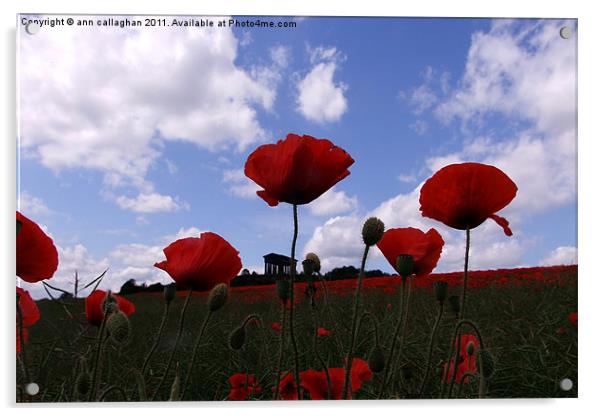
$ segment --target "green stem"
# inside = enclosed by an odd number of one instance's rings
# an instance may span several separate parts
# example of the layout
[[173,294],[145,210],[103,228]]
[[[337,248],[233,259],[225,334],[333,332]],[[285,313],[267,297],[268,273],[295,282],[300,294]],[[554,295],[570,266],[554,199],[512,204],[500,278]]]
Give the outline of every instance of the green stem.
[[466,298],[467,289],[468,283],[468,267],[469,259],[470,237],[470,228],[467,227],[466,232],[465,256],[464,268],[463,289],[461,302],[459,316],[459,318],[461,321],[464,317]]
[[315,329],[313,338],[314,352],[319,361],[326,376],[327,384],[327,400],[331,400],[331,392],[332,386],[330,377],[328,367],[323,359],[320,354],[318,348],[318,339],[317,332],[319,327],[319,323],[317,315],[315,311],[313,312],[314,318],[314,323]]
[[294,287],[296,270],[295,263],[295,255],[296,243],[298,235],[298,220],[297,205],[293,204],[294,233],[291,248],[291,255],[289,299],[290,303],[289,320],[289,328],[291,344],[293,349],[294,361],[294,373],[298,397],[300,399],[302,398],[301,393],[299,370],[299,357],[294,331]]
[[277,370],[276,383],[274,393],[273,400],[278,400],[279,396],[279,389],[280,385],[283,355],[285,339],[285,329],[286,309],[283,304],[281,315],[280,326],[280,344],[278,358]]
[[349,390],[350,373],[351,369],[353,353],[357,335],[357,323],[361,293],[362,283],[364,275],[365,266],[369,250],[369,245],[365,245],[364,253],[363,254],[356,288],[352,322],[351,331],[351,338],[346,358],[345,373],[345,379],[342,398],[345,400],[348,398]]
[[442,302],[440,303],[439,312],[436,321],[433,327],[429,343],[429,349],[426,367],[424,376],[421,385],[419,392],[418,397],[422,397],[426,384],[429,375],[432,356],[434,344],[434,339],[443,314],[444,307],[444,303]]
[[209,321],[210,317],[212,316],[213,312],[209,311],[206,316],[204,320],[200,331],[196,339],[193,351],[193,355],[186,375],[184,379],[184,383],[183,383],[181,391],[182,391],[181,399],[183,399],[186,393],[187,386],[195,363],[200,343]]
[[407,277],[401,277],[402,281],[401,290],[400,305],[399,309],[400,313],[394,335],[392,339],[387,358],[383,375],[383,379],[379,393],[377,397],[379,399],[383,396],[384,390],[386,386],[391,363],[396,344],[403,324],[403,318],[404,304],[405,292]]
[[181,311],[179,321],[178,330],[174,346],[171,353],[166,369],[153,396],[152,397],[151,401],[154,401],[161,389],[161,387],[167,377],[177,350],[179,345],[180,340],[182,335],[185,315],[185,313],[191,299],[193,290],[191,288],[188,293]]
[[29,371],[27,367],[26,350],[24,335],[23,319],[23,315],[21,307],[19,302],[20,300],[20,295],[17,294],[16,301],[16,308],[18,320],[19,336],[20,352],[21,362],[25,378],[27,383],[31,382],[31,379]]
[[118,386],[111,386],[104,390],[104,392],[100,395],[99,400],[100,402],[104,401],[104,400],[111,392],[115,391],[119,392],[122,396],[124,400],[122,401],[127,402],[128,398],[127,394],[124,389]]
[[155,352],[161,338],[164,328],[166,322],[169,314],[169,309],[171,302],[166,302],[163,315],[154,344],[144,360],[143,365],[141,369],[141,373],[144,378],[145,372],[148,364],[149,364],[151,356]]
[[88,401],[95,401],[95,399],[98,381],[100,361],[103,341],[107,318],[108,313],[105,309],[102,322],[99,331],[97,339],[97,346],[95,354],[94,364],[92,376],[92,384],[89,395]]

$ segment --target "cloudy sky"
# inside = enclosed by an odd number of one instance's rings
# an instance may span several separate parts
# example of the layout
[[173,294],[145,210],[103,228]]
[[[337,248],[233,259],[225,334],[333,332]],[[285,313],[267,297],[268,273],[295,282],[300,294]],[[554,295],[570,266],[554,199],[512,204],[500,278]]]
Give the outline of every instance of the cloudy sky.
[[[276,22],[296,22],[296,28],[108,28],[44,27],[34,36],[18,30],[19,206],[22,213],[44,226],[59,248],[60,265],[52,283],[69,288],[75,269],[85,281],[110,268],[102,287],[116,289],[129,278],[147,282],[171,280],[152,264],[163,259],[162,248],[175,239],[210,230],[222,235],[240,251],[245,268],[262,271],[264,253],[289,253],[292,233],[292,209],[286,203],[272,209],[254,193],[258,188],[242,174],[246,157],[260,144],[278,140],[291,132],[329,139],[349,152],[355,160],[350,176],[313,203],[300,209],[300,255],[312,250],[321,256],[325,269],[359,262],[362,249],[360,231],[364,219],[375,214],[389,227],[436,228],[447,241],[437,271],[461,270],[463,258],[463,233],[419,216],[419,187],[432,173],[449,163],[471,160],[492,164],[504,170],[519,186],[518,197],[501,213],[508,218],[515,235],[509,238],[490,220],[474,231],[470,266],[475,269],[577,262],[576,235],[576,22],[556,20],[422,19],[398,18],[272,18]],[[377,249],[370,256],[368,267],[392,271]],[[570,25],[574,34],[568,41],[558,35],[561,27]],[[36,296],[44,295],[39,285],[24,285]]]

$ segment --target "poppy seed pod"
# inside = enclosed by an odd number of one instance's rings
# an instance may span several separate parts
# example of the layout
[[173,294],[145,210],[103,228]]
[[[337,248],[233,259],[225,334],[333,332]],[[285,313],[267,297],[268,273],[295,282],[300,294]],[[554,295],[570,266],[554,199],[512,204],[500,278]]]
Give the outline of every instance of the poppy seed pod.
[[229,337],[229,341],[230,347],[234,350],[238,350],[242,348],[245,342],[246,336],[246,329],[243,323],[243,325],[237,328],[231,333]]
[[109,316],[106,323],[107,329],[111,339],[118,344],[122,344],[126,343],[129,339],[131,331],[131,325],[128,317],[123,312],[117,311]]
[[448,283],[443,281],[438,281],[433,284],[435,293],[436,299],[440,304],[443,304],[446,298],[447,293]]
[[466,347],[466,351],[469,357],[473,355],[475,350],[475,346],[473,342],[471,341],[467,343]]
[[116,298],[114,297],[110,291],[108,291],[105,296],[102,303],[103,310],[105,315],[110,314],[119,310],[118,302]]
[[376,344],[371,353],[368,362],[370,370],[376,373],[380,373],[384,369],[385,365],[385,358],[382,350],[380,345]]
[[375,217],[370,217],[364,223],[362,231],[362,235],[364,243],[368,246],[372,246],[378,243],[382,239],[384,232],[384,223],[379,219]]
[[211,291],[209,295],[207,304],[210,312],[214,312],[218,310],[226,304],[228,297],[228,286],[224,283],[220,283],[214,287]]
[[450,296],[449,301],[452,312],[457,316],[459,315],[460,309],[460,301],[458,296],[456,295],[452,295],[454,296]]
[[316,269],[314,261],[306,258],[306,259],[302,261],[303,273],[307,276],[312,276]]
[[314,267],[315,267],[314,271],[317,273],[321,272],[320,271],[321,266],[321,262],[319,256],[316,254],[312,252],[306,254],[306,260],[312,260],[314,263]]
[[402,254],[397,257],[396,262],[396,269],[400,276],[405,277],[410,277],[413,273],[413,256],[406,254]]
[[289,300],[290,283],[289,281],[284,279],[276,280],[277,294],[280,300],[284,303],[285,303]]
[[90,374],[86,370],[80,372],[77,377],[75,383],[75,390],[78,395],[82,396],[86,396],[89,392],[91,387],[92,381]]
[[165,286],[163,292],[164,298],[167,303],[170,303],[175,298],[176,294],[176,288],[175,284],[172,283]]

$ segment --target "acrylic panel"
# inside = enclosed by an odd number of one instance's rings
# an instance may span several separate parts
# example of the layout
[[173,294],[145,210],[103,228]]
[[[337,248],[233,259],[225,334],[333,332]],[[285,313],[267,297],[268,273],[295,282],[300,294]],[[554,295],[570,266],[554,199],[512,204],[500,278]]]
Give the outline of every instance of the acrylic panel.
[[353,400],[577,397],[577,21],[573,19],[531,19],[358,17],[42,15],[17,15],[17,90],[18,150],[16,234],[16,402],[37,402],[295,400]]

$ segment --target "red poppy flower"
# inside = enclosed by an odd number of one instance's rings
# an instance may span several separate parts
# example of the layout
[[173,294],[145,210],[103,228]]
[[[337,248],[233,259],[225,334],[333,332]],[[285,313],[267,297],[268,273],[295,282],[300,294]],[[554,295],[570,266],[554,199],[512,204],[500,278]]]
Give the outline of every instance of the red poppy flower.
[[275,331],[276,332],[280,332],[282,328],[281,329],[281,324],[278,322],[273,322],[271,325],[271,329]]
[[16,219],[20,224],[16,238],[16,274],[25,281],[32,283],[51,278],[57,269],[58,265],[58,253],[52,239],[34,222],[17,211],[16,214]]
[[573,312],[568,315],[568,317],[569,321],[575,326],[579,325],[578,324],[578,314],[577,312]]
[[[86,299],[85,309],[86,311],[86,319],[91,325],[100,326],[104,318],[103,306],[103,302],[106,296],[106,292],[101,290],[94,290]],[[119,309],[126,315],[129,316],[134,313],[136,309],[134,304],[128,300],[118,295],[112,294],[112,295],[117,301]]]
[[293,374],[289,372],[281,378],[279,385],[279,396],[284,400],[298,400],[297,390]]
[[407,228],[396,228],[387,230],[377,245],[380,250],[395,270],[397,259],[401,254],[411,255],[413,259],[413,268],[415,276],[420,277],[429,275],[436,266],[441,254],[444,242],[441,236],[434,228],[425,233],[418,229],[409,227]]
[[249,395],[259,393],[262,389],[256,381],[252,375],[248,375],[244,373],[236,373],[229,377],[228,382],[230,383],[231,389],[228,395],[228,400],[245,400]]
[[363,383],[372,379],[373,373],[369,367],[369,364],[365,360],[358,358],[354,358],[352,362],[351,375],[350,373],[351,379],[352,391],[356,391],[360,389]]
[[[460,351],[458,368],[456,373],[456,377],[453,384],[459,384],[465,374],[477,374],[476,356],[479,346],[478,338],[472,334],[462,334],[460,338]],[[454,364],[454,359],[452,359],[450,368],[449,369],[446,382],[450,383],[453,376]],[[475,346],[472,355],[469,355],[467,351],[467,347],[470,342]],[[444,363],[443,374],[447,371],[447,363]],[[468,383],[470,379],[466,378],[464,383]],[[456,346],[454,341],[454,350]]]
[[[22,330],[23,334],[23,341],[27,343],[28,337],[28,332],[27,328],[36,323],[40,318],[40,313],[36,303],[31,297],[27,291],[17,287],[16,292],[19,296],[18,302],[21,312],[21,316],[23,328]],[[20,341],[19,318],[18,313],[16,316],[16,349],[17,353],[20,353],[21,347]]]
[[[328,398],[328,381],[325,371],[318,371],[311,369],[300,373],[301,387],[309,392],[311,400],[324,400]],[[372,372],[369,368],[368,364],[363,360],[355,358],[352,362],[351,375],[350,373],[351,383],[351,391],[355,392],[361,388],[363,382],[372,379]],[[345,377],[345,368],[329,368],[328,373],[330,380],[330,399],[336,400],[340,400],[343,392]]]
[[228,283],[236,276],[242,267],[241,260],[236,249],[227,241],[217,234],[210,232],[204,232],[198,237],[192,237],[180,239],[172,243],[163,250],[167,260],[155,264],[154,266],[167,272],[174,281],[198,291],[205,291],[213,289],[219,283]]
[[275,206],[282,202],[299,205],[309,203],[316,199],[351,173],[347,169],[355,162],[349,154],[326,139],[317,139],[308,135],[300,136],[292,133],[287,135],[286,140],[280,140],[275,144],[268,144],[258,147],[248,158],[245,165],[245,175],[264,188],[256,193],[271,206]]
[[[29,294],[29,292],[18,287],[17,286],[16,292],[19,296],[19,305],[21,310],[23,326],[24,328],[29,327],[36,323],[40,318],[40,313],[36,303]],[[19,319],[17,315],[17,324]]]
[[515,197],[518,189],[515,183],[501,170],[493,166],[477,163],[463,163],[448,165],[437,172],[423,184],[420,195],[420,208],[422,215],[439,221],[453,228],[463,230],[475,228],[490,218],[503,228],[506,235],[511,236],[512,232],[506,219],[494,214],[509,204]]
[[332,331],[322,327],[319,327],[317,330],[317,335],[318,337],[322,337],[329,336],[332,332]]

